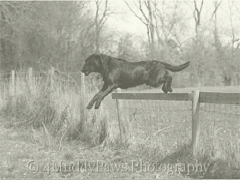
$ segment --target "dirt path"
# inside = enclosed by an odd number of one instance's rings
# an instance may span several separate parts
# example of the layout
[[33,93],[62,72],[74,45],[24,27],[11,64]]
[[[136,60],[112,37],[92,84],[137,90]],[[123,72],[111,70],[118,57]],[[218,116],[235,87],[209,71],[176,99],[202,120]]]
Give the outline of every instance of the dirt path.
[[33,133],[28,130],[22,130],[11,128],[6,128],[0,121],[0,179],[9,178],[19,179],[20,178],[28,178],[32,179],[39,178],[48,178],[46,179],[55,178],[98,179],[177,179],[186,179],[180,174],[173,174],[169,175],[169,173],[156,171],[152,171],[151,166],[147,171],[145,166],[141,166],[140,161],[137,156],[133,157],[126,156],[127,151],[122,149],[114,149],[98,147],[91,148],[88,145],[77,142],[72,142],[69,144],[62,145],[61,150],[51,149],[39,146],[39,143],[32,140]]

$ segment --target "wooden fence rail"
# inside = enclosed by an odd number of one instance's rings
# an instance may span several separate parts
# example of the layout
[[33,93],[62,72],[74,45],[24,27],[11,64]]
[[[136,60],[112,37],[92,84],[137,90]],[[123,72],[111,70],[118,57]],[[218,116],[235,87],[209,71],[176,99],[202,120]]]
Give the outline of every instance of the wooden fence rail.
[[199,99],[200,103],[206,103],[223,104],[240,104],[240,93],[224,93],[208,92],[200,92],[200,96]]
[[113,93],[112,96],[113,99],[123,99],[142,100],[170,100],[183,101],[187,101],[191,98],[191,94],[185,93],[174,93],[170,94],[156,93]]
[[172,93],[168,94],[158,93],[113,93],[112,95],[112,99],[116,99],[118,111],[118,115],[120,127],[120,137],[123,144],[126,140],[126,136],[123,132],[123,129],[125,129],[124,124],[126,124],[125,120],[122,117],[121,113],[123,113],[121,109],[122,105],[120,100],[124,99],[127,100],[158,100],[181,101],[192,101],[192,143],[191,143],[194,157],[195,156],[197,156],[199,148],[198,149],[199,138],[200,132],[201,122],[199,118],[200,103],[204,103],[227,104],[240,104],[240,93],[228,93],[206,92],[201,92],[198,90],[196,90],[191,93]]

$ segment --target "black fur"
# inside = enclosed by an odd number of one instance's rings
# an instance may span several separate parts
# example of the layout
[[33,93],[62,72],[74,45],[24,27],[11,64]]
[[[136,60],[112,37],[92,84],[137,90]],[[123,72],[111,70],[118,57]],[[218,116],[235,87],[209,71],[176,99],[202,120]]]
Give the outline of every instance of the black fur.
[[111,57],[103,54],[93,54],[87,58],[84,65],[81,70],[86,76],[93,72],[97,72],[101,74],[103,78],[104,84],[102,88],[93,98],[89,103],[87,107],[89,109],[91,109],[95,102],[95,109],[99,109],[101,102],[104,98],[106,96],[113,91],[118,88],[125,89],[143,84],[149,85],[154,87],[158,87],[163,83],[162,89],[165,93],[172,92],[171,84],[172,82],[172,78],[169,74],[168,70],[175,72],[180,71],[184,69],[189,66],[190,62],[188,62],[178,66],[173,66],[169,64],[158,61],[153,60],[149,61],[131,62],[127,61],[123,59]]

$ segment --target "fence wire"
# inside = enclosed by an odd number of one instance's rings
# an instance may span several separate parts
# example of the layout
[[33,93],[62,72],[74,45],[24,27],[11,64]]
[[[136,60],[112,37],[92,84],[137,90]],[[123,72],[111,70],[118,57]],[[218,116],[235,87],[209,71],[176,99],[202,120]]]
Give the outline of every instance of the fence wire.
[[[204,154],[211,154],[215,158],[223,157],[225,159],[237,159],[236,154],[240,154],[240,139],[239,141],[240,133],[240,102],[237,104],[228,104],[206,103],[201,103],[200,106],[200,113],[199,111],[200,117],[201,126],[200,141],[199,146]],[[237,158],[240,160],[240,157]]]
[[192,128],[191,123],[191,102],[187,101],[168,101],[146,100],[120,100],[123,104],[123,113],[124,119],[128,121],[129,125],[129,142],[138,145],[143,144],[147,146],[156,147],[163,151],[167,151],[167,153],[173,152],[178,147],[188,143],[191,141],[191,132]]

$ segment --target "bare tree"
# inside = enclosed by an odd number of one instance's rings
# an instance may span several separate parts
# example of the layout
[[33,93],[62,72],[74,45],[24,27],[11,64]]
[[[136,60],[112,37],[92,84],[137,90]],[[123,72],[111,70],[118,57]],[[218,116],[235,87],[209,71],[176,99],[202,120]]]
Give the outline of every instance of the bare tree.
[[180,44],[178,36],[175,30],[177,29],[177,25],[180,25],[183,18],[179,10],[179,3],[176,1],[167,4],[165,0],[158,1],[160,0],[139,0],[136,2],[135,0],[130,6],[129,2],[125,1],[125,3],[132,13],[145,25],[147,32],[148,41],[150,52],[151,58],[157,55],[160,49],[168,48],[169,44],[169,41],[174,42],[175,45],[177,45],[176,40]]
[[[171,3],[167,3],[164,0],[160,1],[156,0],[152,0],[153,13],[154,21],[152,22],[156,23],[154,25],[156,32],[159,47],[174,49],[179,48],[181,51],[181,41],[182,27],[187,27],[185,26],[184,15],[180,12],[182,12],[180,3],[177,1],[171,1]],[[161,2],[161,4],[158,3]]]
[[86,2],[78,2],[76,1],[68,2],[16,2],[0,2],[0,31],[1,35],[0,40],[0,58],[2,62],[1,68],[23,68],[30,66],[37,68],[39,67],[39,60],[43,59],[56,67],[59,65],[66,70],[69,66],[69,62],[75,59],[73,51],[77,48],[77,38],[78,32],[82,30],[82,23],[86,18],[85,13],[85,6]]
[[125,1],[125,3],[130,10],[135,16],[136,17],[144,24],[147,30],[148,43],[149,45],[151,59],[153,57],[153,53],[155,49],[155,29],[154,25],[153,20],[152,6],[150,1],[148,0],[143,0],[145,1],[139,0],[138,0],[137,5],[135,2],[134,4],[136,9],[138,10],[134,10],[126,0]]
[[214,1],[214,10],[212,14],[211,19],[214,19],[214,45],[218,52],[222,51],[221,50],[221,43],[219,38],[218,27],[217,16],[217,12],[222,2],[223,1],[217,2],[219,1]]
[[[14,68],[21,66],[21,61],[18,61],[21,51],[24,47],[24,43],[21,43],[25,40],[18,34],[22,33],[23,29],[23,25],[30,26],[29,19],[29,15],[32,11],[32,2],[17,2],[3,1],[5,2],[0,2],[0,35],[1,33],[0,42],[0,51],[1,67],[9,68],[10,66],[14,66]],[[21,22],[22,26],[20,26],[20,21],[21,17],[24,21]]]
[[200,7],[198,7],[196,0],[194,0],[194,6],[193,17],[195,21],[195,33],[197,41],[199,40],[199,30],[201,21],[201,17],[202,9],[204,2],[204,0],[201,0]]
[[99,53],[100,43],[100,34],[103,27],[107,20],[107,18],[109,14],[108,0],[96,0],[95,2],[96,6],[95,19],[94,17],[95,27],[95,52],[98,53]]

